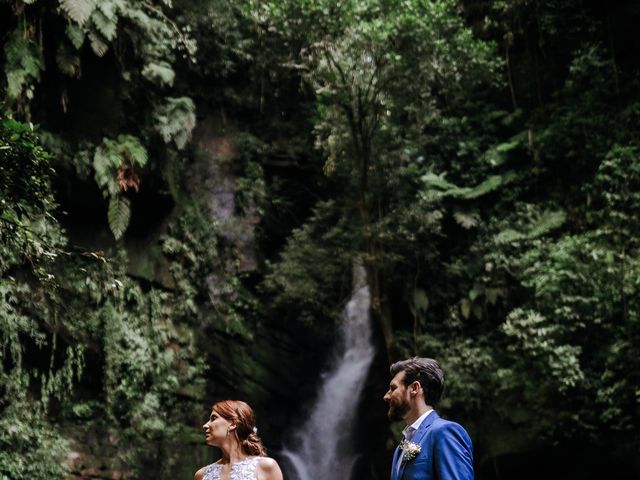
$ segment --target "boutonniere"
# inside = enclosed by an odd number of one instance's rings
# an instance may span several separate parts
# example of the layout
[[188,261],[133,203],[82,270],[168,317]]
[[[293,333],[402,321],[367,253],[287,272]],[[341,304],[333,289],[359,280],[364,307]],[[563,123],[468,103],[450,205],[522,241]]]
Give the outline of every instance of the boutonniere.
[[403,453],[402,462],[404,463],[410,461],[416,457],[420,453],[421,449],[421,445],[403,439],[400,445],[400,449],[401,449]]

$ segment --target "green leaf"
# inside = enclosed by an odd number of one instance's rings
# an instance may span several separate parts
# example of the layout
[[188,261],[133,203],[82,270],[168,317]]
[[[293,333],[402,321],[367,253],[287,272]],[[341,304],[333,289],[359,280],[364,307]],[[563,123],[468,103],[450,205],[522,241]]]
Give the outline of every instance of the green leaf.
[[72,44],[77,50],[81,48],[84,42],[85,38],[85,34],[83,30],[78,26],[74,24],[68,24],[65,31],[68,38]]
[[175,72],[169,63],[165,62],[159,62],[157,63],[153,62],[146,65],[143,70],[142,73],[145,78],[159,86],[172,86],[175,78]]
[[56,56],[56,62],[61,72],[70,77],[79,77],[80,73],[80,57],[71,51],[70,52],[63,42],[58,48]]
[[119,150],[120,154],[132,165],[143,167],[147,162],[148,158],[148,154],[146,149],[137,137],[130,135],[118,135]]
[[563,225],[566,220],[566,212],[560,210],[556,211],[544,211],[537,220],[530,224],[528,228],[519,231],[511,228],[501,232],[494,237],[496,243],[502,244],[515,242],[525,240],[531,240],[545,235],[558,228]]
[[461,300],[460,304],[460,308],[462,316],[466,319],[468,319],[470,315],[471,311],[472,304],[470,300],[465,298]]
[[167,98],[167,102],[162,106],[156,109],[154,116],[156,123],[155,127],[167,144],[173,139],[178,149],[182,149],[190,139],[192,131],[196,123],[195,110],[195,106],[192,100],[187,97],[181,97],[177,98]]
[[129,224],[131,212],[130,209],[130,201],[126,198],[119,195],[115,195],[110,198],[108,213],[108,218],[109,226],[116,240],[119,240],[123,235]]
[[89,36],[91,47],[95,54],[99,57],[103,57],[108,50],[108,44],[103,37],[99,34],[91,32]]
[[6,73],[7,83],[7,96],[11,99],[15,99],[19,97],[25,89],[39,80],[41,71],[44,67],[43,63],[42,52],[39,45],[35,41],[29,37],[24,37],[21,28],[17,28],[13,33],[5,45],[5,62],[4,69]]
[[421,289],[417,288],[413,290],[411,309],[414,315],[424,315],[429,307],[429,299],[425,291]]
[[117,30],[118,17],[114,14],[112,18],[108,16],[100,9],[96,9],[91,16],[91,21],[95,26],[102,36],[108,41],[114,40]]
[[493,175],[474,187],[459,187],[445,180],[443,175],[438,176],[432,173],[427,174],[422,177],[422,181],[426,186],[440,190],[439,197],[449,197],[467,200],[472,200],[492,192],[496,190],[500,187],[512,182],[517,177],[514,172],[510,171],[500,175]]
[[104,138],[101,145],[96,148],[93,160],[93,165],[95,172],[95,180],[102,190],[105,196],[115,196],[120,190],[116,179],[118,170],[124,165],[142,167],[148,162],[148,156],[147,151],[138,138],[132,135],[119,135],[115,140]]
[[97,184],[102,189],[105,196],[117,194],[119,190],[115,179],[117,169],[122,165],[123,161],[117,151],[117,144],[111,140],[107,139],[103,139],[103,144],[96,149],[93,160],[93,165],[95,172],[95,179]]
[[89,18],[96,7],[96,0],[60,0],[60,8],[67,13],[68,16],[79,25],[82,26]]

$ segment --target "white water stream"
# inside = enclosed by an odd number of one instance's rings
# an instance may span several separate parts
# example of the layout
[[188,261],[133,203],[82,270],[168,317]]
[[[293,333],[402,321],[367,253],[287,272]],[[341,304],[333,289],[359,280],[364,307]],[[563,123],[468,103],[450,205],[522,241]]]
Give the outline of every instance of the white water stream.
[[353,468],[358,456],[353,444],[353,430],[357,413],[356,411],[367,374],[375,353],[371,338],[370,309],[370,294],[366,281],[365,269],[360,265],[355,265],[353,273],[353,292],[343,314],[344,318],[337,343],[309,418],[294,436],[294,443],[283,450],[282,454],[289,460],[294,471],[288,471],[287,478],[291,480],[350,480]]

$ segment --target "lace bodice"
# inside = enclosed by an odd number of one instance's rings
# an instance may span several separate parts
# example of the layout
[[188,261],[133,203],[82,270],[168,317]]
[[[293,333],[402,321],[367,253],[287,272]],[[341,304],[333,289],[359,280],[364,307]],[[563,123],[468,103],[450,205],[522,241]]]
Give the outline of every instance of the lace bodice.
[[[230,480],[256,480],[257,478],[256,471],[258,463],[260,459],[259,455],[254,457],[249,457],[239,462],[231,464],[231,469]],[[207,466],[204,475],[203,480],[215,480],[220,479],[220,477],[222,466],[221,464],[214,463]]]

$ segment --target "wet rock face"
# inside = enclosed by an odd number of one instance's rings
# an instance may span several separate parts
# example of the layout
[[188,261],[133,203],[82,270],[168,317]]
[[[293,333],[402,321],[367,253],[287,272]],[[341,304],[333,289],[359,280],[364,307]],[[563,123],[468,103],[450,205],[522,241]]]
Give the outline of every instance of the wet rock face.
[[111,469],[97,458],[89,454],[77,451],[70,451],[65,462],[69,472],[68,480],[93,480],[97,479],[122,480],[129,478],[133,478],[133,472],[125,470]]
[[193,137],[197,152],[195,161],[188,176],[187,185],[193,198],[203,200],[208,217],[216,226],[216,232],[225,246],[234,250],[238,261],[237,270],[243,272],[257,270],[257,258],[255,248],[255,228],[260,219],[255,206],[251,204],[239,210],[236,199],[238,185],[237,178],[240,169],[238,152],[233,145],[234,131],[221,116],[210,115],[200,122]]

